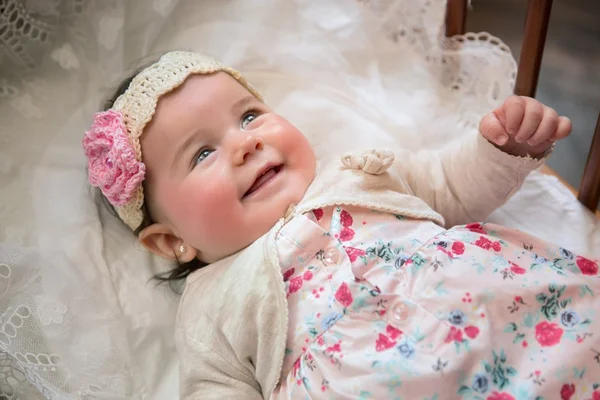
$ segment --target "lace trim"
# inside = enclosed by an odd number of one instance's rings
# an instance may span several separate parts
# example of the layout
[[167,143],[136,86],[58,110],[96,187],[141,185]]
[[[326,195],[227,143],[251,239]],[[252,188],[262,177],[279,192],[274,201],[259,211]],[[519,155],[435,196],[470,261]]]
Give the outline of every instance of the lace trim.
[[[284,314],[280,320],[282,323],[280,332],[288,332],[288,310],[285,285],[278,260],[277,253],[277,245],[275,239],[275,237],[284,225],[284,219],[281,219],[271,231],[267,238],[267,243],[265,247],[265,259],[271,264],[271,260],[275,260],[275,264],[271,266],[275,269],[275,273],[282,279],[278,279],[278,290],[280,293],[279,299],[283,299],[283,304],[280,304],[280,309],[282,309]],[[276,371],[282,371],[285,355],[286,340],[284,335],[283,341],[274,347],[274,351],[281,349],[281,354],[277,359],[279,360]],[[271,396],[276,389],[282,376],[278,376],[277,380],[274,382],[274,386],[269,391]]]
[[434,212],[428,213],[408,212],[405,210],[398,209],[394,207],[384,207],[379,204],[363,201],[351,201],[341,198],[333,198],[327,201],[322,201],[308,202],[297,208],[294,215],[302,214],[315,209],[328,207],[336,205],[345,205],[366,208],[392,214],[398,214],[415,219],[422,219],[429,220],[443,227],[445,222],[443,218],[438,214]]
[[39,60],[40,54],[36,54],[35,50],[39,50],[47,46],[51,43],[55,33],[57,25],[50,22],[51,18],[44,22],[44,17],[36,17],[31,8],[26,8],[24,0],[5,0],[0,15],[0,48],[4,49],[4,54],[12,60],[16,64],[30,68],[33,68]]

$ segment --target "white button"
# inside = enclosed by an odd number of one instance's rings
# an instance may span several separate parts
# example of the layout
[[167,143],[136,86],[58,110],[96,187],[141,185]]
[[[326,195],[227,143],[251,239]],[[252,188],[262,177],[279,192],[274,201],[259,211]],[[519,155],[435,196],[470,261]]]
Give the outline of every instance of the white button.
[[338,250],[334,247],[330,247],[325,250],[324,259],[325,264],[333,265],[337,264],[339,258],[339,254]]
[[398,303],[393,307],[392,312],[392,316],[394,320],[398,322],[403,321],[408,317],[409,313],[407,306],[403,303]]

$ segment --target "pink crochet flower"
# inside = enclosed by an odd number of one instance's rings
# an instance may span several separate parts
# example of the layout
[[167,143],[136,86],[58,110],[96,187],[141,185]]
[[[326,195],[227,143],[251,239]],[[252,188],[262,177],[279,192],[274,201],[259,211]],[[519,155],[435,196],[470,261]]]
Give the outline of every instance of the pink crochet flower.
[[112,109],[105,112],[96,113],[91,129],[85,133],[83,140],[84,152],[88,159],[88,165],[89,181],[92,186],[99,187],[110,203],[116,206],[124,206],[131,200],[139,184],[145,179],[145,165],[136,159],[135,151],[130,144],[122,114]]

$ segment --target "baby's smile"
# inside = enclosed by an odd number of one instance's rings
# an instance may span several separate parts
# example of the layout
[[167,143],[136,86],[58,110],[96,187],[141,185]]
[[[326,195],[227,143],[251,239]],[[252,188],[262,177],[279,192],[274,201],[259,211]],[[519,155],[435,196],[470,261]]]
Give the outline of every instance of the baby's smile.
[[271,194],[275,191],[278,180],[282,178],[280,174],[283,168],[283,164],[278,164],[268,163],[258,175],[248,190],[243,194],[242,200],[250,198],[255,199],[258,197]]

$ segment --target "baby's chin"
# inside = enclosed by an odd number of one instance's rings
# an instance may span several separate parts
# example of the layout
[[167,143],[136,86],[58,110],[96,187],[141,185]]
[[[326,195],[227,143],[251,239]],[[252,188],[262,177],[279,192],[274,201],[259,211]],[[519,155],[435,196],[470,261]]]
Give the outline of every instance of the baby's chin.
[[209,245],[205,248],[220,249],[212,252],[199,252],[202,261],[208,263],[213,263],[222,259],[226,258],[246,249],[266,234],[281,220],[290,215],[294,210],[294,208],[303,198],[314,176],[304,176],[305,183],[299,186],[297,182],[292,182],[281,192],[279,192],[277,197],[266,201],[257,202],[253,204],[245,210],[245,220],[236,222],[230,221],[228,225],[234,228],[224,235],[220,240]]
[[256,244],[259,239],[270,231],[268,228],[264,233],[261,233],[255,236],[250,237],[241,244],[241,243],[236,246],[232,246],[219,252],[215,254],[203,254],[200,252],[198,257],[201,261],[205,263],[210,264],[220,261],[243,251],[249,248],[254,244]]

